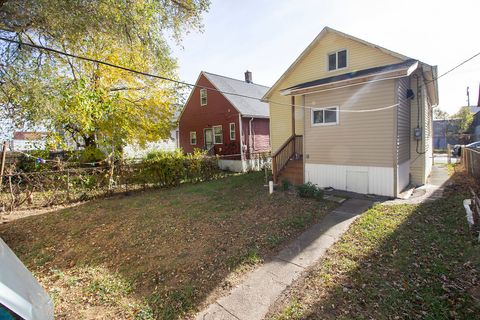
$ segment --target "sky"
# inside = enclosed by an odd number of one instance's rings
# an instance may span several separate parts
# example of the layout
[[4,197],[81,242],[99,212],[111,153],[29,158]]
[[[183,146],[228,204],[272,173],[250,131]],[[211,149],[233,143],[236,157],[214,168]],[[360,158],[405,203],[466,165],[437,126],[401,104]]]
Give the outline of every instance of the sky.
[[[180,78],[193,84],[202,70],[244,80],[244,73],[247,69],[253,72],[253,82],[271,87],[275,82],[325,26],[330,27],[432,65],[437,65],[441,74],[480,51],[480,23],[477,18],[480,11],[480,1],[466,0],[449,1],[443,0],[404,0],[400,1],[380,0],[213,0],[209,12],[203,15],[203,32],[193,31],[185,36],[180,47],[171,41],[172,53],[178,60]],[[470,86],[470,104],[476,104],[478,100],[480,77],[480,56],[439,80],[440,107],[451,115],[467,103],[466,90]],[[5,124],[0,122],[0,127],[5,128]]]
[[[212,0],[210,11],[203,16],[204,32],[192,32],[184,37],[181,47],[172,45],[173,54],[178,60],[180,78],[193,84],[202,70],[243,80],[246,69],[253,72],[254,83],[272,86],[275,82],[325,26],[330,27],[429,64],[438,66],[439,75],[480,51],[480,24],[478,17],[480,10],[480,1],[460,0],[454,1],[406,0],[400,1],[380,0],[244,0]],[[466,89],[470,86],[470,105],[477,105],[480,80],[480,55],[455,71],[439,79],[440,108],[452,114],[467,103]]]

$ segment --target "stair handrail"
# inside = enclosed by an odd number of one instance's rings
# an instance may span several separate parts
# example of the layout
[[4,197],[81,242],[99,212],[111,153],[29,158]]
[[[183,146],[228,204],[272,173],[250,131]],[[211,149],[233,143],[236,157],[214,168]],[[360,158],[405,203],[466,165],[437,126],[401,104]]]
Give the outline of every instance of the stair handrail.
[[277,183],[278,176],[279,172],[283,169],[290,158],[296,153],[295,146],[295,139],[303,136],[299,135],[291,135],[272,156],[272,174],[274,183]]

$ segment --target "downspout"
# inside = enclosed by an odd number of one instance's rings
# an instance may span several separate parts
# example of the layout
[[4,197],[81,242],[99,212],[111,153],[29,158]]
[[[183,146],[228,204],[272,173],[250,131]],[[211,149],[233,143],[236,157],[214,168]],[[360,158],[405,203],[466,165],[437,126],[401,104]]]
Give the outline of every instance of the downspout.
[[240,152],[242,164],[242,168],[244,169],[244,161],[243,144],[243,138],[242,121],[241,115],[239,112],[239,124],[240,144]]
[[253,116],[249,121],[249,144],[250,158],[253,152],[253,140],[254,140],[252,136],[252,123],[254,119]]

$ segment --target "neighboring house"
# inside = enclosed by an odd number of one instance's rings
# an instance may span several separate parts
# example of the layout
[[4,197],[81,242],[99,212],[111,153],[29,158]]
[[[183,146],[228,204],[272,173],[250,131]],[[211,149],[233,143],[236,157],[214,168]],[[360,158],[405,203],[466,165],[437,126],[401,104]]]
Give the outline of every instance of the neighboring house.
[[447,149],[447,144],[453,145],[461,143],[463,141],[462,138],[463,136],[460,131],[460,119],[440,119],[436,120],[433,120],[433,149]]
[[270,104],[270,135],[272,147],[272,164],[274,179],[278,182],[287,177],[294,183],[311,182],[321,186],[367,194],[374,194],[395,197],[410,184],[419,185],[425,184],[432,168],[432,108],[438,104],[437,68],[327,27],[320,33],[278,80],[262,99]]
[[270,151],[269,126],[269,108],[267,103],[259,101],[270,88],[252,83],[252,73],[248,71],[245,74],[245,81],[235,79],[206,72],[201,72],[182,112],[179,121],[180,147],[187,153],[191,153],[196,149],[208,150],[220,157],[219,164],[222,169],[229,169],[233,171],[242,171],[259,168],[258,155]]
[[146,157],[148,153],[159,151],[173,151],[179,148],[178,143],[178,129],[173,129],[170,133],[170,138],[166,139],[156,142],[149,142],[143,147],[137,144],[130,144],[126,146],[123,151],[124,157],[128,159],[137,159]]
[[471,135],[471,139],[466,143],[478,141],[480,140],[480,94],[479,92],[479,97],[478,106],[470,106],[469,108],[473,115],[473,120],[468,130],[468,131]]
[[[179,131],[177,126],[171,130],[169,138],[165,139],[155,142],[148,142],[143,148],[137,144],[129,144],[124,148],[123,152],[125,158],[132,159],[136,159],[143,158],[149,153],[159,151],[173,151],[180,148],[179,141]],[[175,105],[176,110],[173,116],[173,121],[176,123],[178,120],[179,115],[182,109],[181,105]]]
[[46,148],[46,138],[48,133],[44,132],[21,132],[17,131],[13,133],[13,139],[9,148],[13,151],[22,151],[43,150]]

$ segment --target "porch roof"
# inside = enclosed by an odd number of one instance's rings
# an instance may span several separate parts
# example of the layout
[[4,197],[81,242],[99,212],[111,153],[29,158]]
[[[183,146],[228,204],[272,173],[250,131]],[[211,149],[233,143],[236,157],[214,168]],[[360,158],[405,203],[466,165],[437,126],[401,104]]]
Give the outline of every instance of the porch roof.
[[298,84],[282,90],[280,91],[284,95],[291,95],[307,93],[311,91],[334,88],[339,86],[357,84],[371,80],[378,80],[396,77],[406,76],[410,74],[418,67],[418,60],[410,59],[403,62],[356,71],[329,77],[315,80]]

